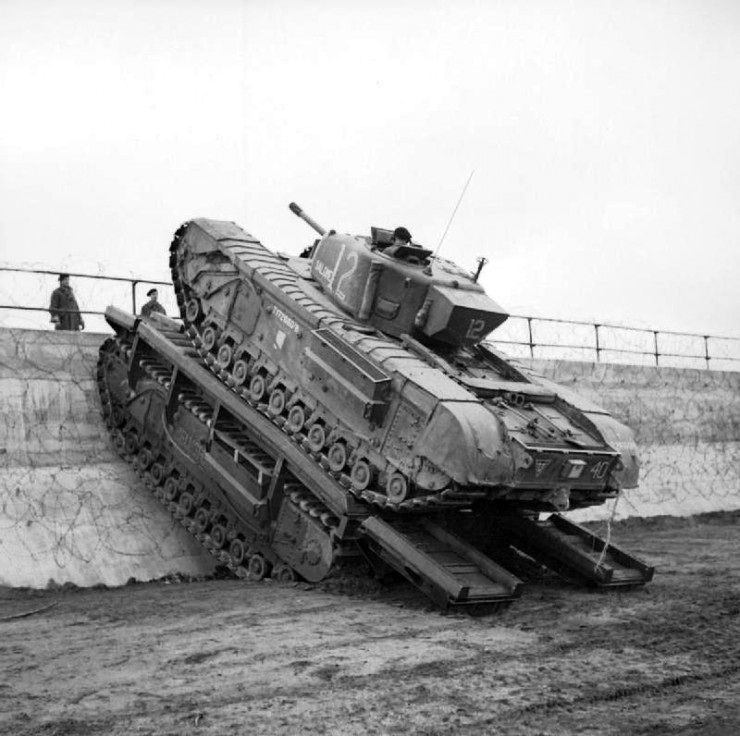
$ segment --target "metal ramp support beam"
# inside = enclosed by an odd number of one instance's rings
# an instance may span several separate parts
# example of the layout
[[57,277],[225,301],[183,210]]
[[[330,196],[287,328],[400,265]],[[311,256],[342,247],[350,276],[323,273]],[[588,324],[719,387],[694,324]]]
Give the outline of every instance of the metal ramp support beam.
[[652,580],[654,568],[594,534],[587,529],[557,514],[552,514],[549,518],[539,521],[524,517],[507,517],[501,520],[497,527],[513,547],[565,577],[604,588],[642,585]]
[[359,529],[369,541],[372,552],[445,609],[449,606],[491,604],[511,601],[520,595],[522,584],[520,580],[467,542],[427,520],[413,521],[392,520],[393,522],[372,516],[362,522]]

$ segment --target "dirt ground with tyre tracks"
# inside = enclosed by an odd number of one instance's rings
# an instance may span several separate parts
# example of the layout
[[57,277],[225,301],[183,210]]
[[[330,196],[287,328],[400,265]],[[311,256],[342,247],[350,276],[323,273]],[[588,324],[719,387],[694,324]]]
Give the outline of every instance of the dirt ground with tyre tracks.
[[657,565],[656,579],[645,589],[621,593],[583,591],[545,575],[506,611],[476,619],[465,614],[441,614],[404,583],[382,589],[365,584],[347,596],[325,587],[218,580],[134,584],[115,589],[0,590],[0,735],[33,736],[160,734],[505,734],[515,736],[570,734],[666,734],[721,736],[740,733],[740,512],[683,519],[633,521],[614,525],[612,541]]

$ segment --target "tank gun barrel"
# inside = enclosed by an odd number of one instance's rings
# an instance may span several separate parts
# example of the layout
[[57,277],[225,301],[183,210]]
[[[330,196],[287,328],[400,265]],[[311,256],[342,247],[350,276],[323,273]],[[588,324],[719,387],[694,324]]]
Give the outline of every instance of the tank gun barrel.
[[326,230],[323,228],[302,210],[300,206],[293,202],[289,203],[289,209],[296,215],[307,223],[311,227],[322,236],[326,235]]

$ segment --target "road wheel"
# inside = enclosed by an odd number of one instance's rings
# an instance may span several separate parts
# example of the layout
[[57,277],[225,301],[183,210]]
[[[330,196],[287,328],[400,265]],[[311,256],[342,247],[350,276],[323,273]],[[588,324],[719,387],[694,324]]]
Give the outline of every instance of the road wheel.
[[345,444],[341,442],[335,442],[329,449],[327,456],[330,468],[337,473],[345,467],[347,459],[347,450]]
[[259,554],[254,554],[249,558],[248,569],[249,579],[255,581],[264,579],[269,573],[269,564],[263,556]]
[[137,435],[133,432],[128,432],[125,436],[124,448],[127,453],[132,455],[136,453],[138,449],[139,443]]
[[176,500],[179,494],[179,483],[177,477],[170,476],[165,481],[163,491],[164,499],[169,502],[172,502]]
[[371,466],[367,461],[360,459],[353,465],[351,473],[351,479],[354,487],[358,490],[365,490],[371,483],[373,475]]
[[215,524],[212,528],[210,532],[210,536],[212,541],[216,548],[221,549],[225,545],[227,536],[225,527],[220,524]]
[[187,492],[182,493],[179,499],[178,507],[183,516],[188,516],[192,512],[194,505],[194,498],[191,493],[186,491]]
[[152,466],[150,470],[151,476],[156,485],[161,485],[165,477],[165,472],[163,464],[159,462],[155,462]]
[[270,395],[268,407],[269,412],[274,416],[279,416],[284,410],[286,401],[284,391],[277,387]]
[[114,447],[118,453],[122,455],[126,453],[125,446],[125,438],[121,430],[116,430],[113,435],[113,443]]
[[407,498],[409,490],[408,481],[401,473],[395,472],[390,475],[387,482],[386,491],[388,499],[394,503],[400,503]]
[[242,539],[236,538],[231,541],[229,552],[232,561],[234,565],[238,566],[242,564],[247,554],[247,545]]
[[264,377],[258,373],[252,379],[250,383],[249,394],[254,401],[260,401],[264,396],[266,389],[266,385]]
[[204,329],[202,336],[202,343],[204,348],[209,352],[213,349],[216,344],[218,338],[218,334],[217,330],[214,326],[210,325]]
[[272,577],[279,582],[286,583],[295,582],[298,578],[294,570],[288,565],[283,563],[277,566],[273,572]]
[[210,510],[202,505],[195,513],[194,520],[194,529],[196,533],[202,533],[207,531],[210,526]]
[[217,355],[217,362],[220,367],[226,370],[231,363],[233,357],[233,349],[231,345],[225,342],[219,349]]
[[140,469],[145,470],[152,464],[153,460],[152,454],[148,448],[142,448],[138,455],[138,464]]
[[324,447],[326,443],[326,433],[322,424],[315,424],[310,427],[307,438],[310,449],[315,452],[320,452]]
[[111,410],[111,422],[117,427],[121,427],[125,422],[125,413],[122,408],[118,406],[114,406]]
[[244,384],[248,375],[248,366],[246,361],[240,359],[235,362],[232,371],[232,377],[236,385],[240,386]]
[[289,411],[286,425],[288,430],[295,433],[302,429],[306,420],[305,412],[302,406],[298,405],[294,405]]
[[200,301],[196,298],[192,298],[186,302],[185,313],[186,320],[191,323],[195,323],[201,315],[201,308]]

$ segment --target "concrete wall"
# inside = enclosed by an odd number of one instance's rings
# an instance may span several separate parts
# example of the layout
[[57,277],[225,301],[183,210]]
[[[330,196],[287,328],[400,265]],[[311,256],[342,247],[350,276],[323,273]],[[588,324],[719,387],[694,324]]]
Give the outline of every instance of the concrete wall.
[[[85,585],[98,583],[121,584],[131,577],[146,581],[173,572],[196,574],[212,571],[212,562],[138,482],[130,468],[111,452],[99,411],[94,368],[103,335],[0,329],[0,585],[43,587],[49,579]],[[602,518],[660,514],[687,515],[699,512],[740,508],[740,373],[730,373],[538,360],[532,364],[542,374],[596,400],[636,430],[643,464],[641,488],[626,493],[616,505],[576,512],[575,518]]]
[[613,510],[612,505],[578,512],[574,518],[600,519],[609,517],[614,510],[614,517],[668,515],[683,516],[705,512],[740,508],[740,372],[729,372],[561,361],[527,361],[537,372],[599,403],[635,431],[641,460],[640,488],[624,492]]
[[100,415],[94,373],[98,349],[105,336],[92,334],[0,329],[0,585],[42,587],[51,579],[58,583],[72,582],[81,585],[125,583],[131,576],[144,581],[171,573],[204,574],[213,570],[212,560],[140,485],[132,470],[111,451]]

